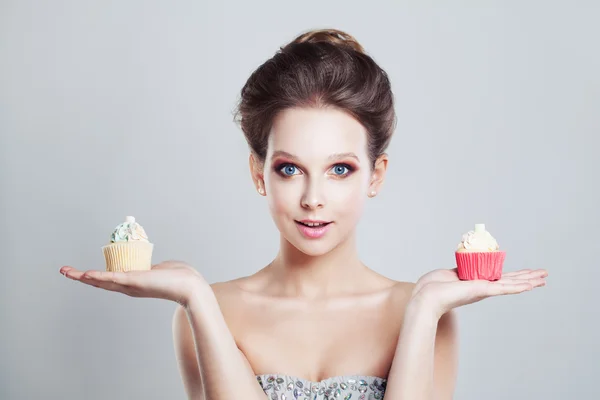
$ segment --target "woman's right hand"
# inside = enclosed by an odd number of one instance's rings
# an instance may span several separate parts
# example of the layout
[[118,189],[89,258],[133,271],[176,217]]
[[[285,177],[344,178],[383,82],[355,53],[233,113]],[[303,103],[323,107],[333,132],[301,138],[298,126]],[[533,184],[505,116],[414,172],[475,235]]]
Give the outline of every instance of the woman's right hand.
[[132,297],[158,298],[174,301],[184,306],[188,304],[193,295],[200,289],[206,287],[211,288],[200,273],[188,264],[178,261],[168,261],[152,266],[151,270],[145,271],[113,272],[91,270],[81,271],[69,266],[65,266],[60,269],[60,273],[66,277],[96,287],[125,294]]

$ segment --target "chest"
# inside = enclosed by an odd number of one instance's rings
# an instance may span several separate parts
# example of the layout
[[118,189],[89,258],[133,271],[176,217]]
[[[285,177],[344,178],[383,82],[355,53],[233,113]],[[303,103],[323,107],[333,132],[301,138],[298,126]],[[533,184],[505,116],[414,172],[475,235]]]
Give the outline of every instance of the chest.
[[243,317],[238,319],[232,332],[240,349],[244,354],[257,374],[266,374],[279,373],[305,378],[317,382],[330,377],[346,375],[366,375],[386,377],[393,360],[402,318],[395,309],[384,301],[364,302],[347,301],[338,303],[311,307],[301,307],[293,304],[277,303],[257,305],[245,304]]

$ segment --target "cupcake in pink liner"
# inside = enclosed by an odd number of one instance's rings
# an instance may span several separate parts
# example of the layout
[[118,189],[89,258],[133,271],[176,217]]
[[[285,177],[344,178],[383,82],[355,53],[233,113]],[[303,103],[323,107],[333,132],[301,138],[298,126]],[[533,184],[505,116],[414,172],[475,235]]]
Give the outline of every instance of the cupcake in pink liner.
[[500,250],[497,242],[494,238],[485,228],[485,224],[476,224],[475,229],[464,234],[455,253],[459,279],[464,280],[482,280],[495,281],[500,279],[502,275],[502,268],[506,253]]
[[125,222],[118,225],[112,233],[110,239],[110,243],[102,248],[106,263],[106,270],[114,272],[123,272],[139,270],[150,270],[152,254],[154,245],[149,241],[145,231],[141,225],[136,222],[134,217],[128,215]]

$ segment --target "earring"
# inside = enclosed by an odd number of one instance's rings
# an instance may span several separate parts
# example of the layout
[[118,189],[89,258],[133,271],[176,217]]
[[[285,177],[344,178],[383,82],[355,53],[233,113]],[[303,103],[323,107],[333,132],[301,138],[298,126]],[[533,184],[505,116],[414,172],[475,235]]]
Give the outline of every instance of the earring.
[[370,197],[374,197],[376,194],[376,192],[375,191],[371,191],[370,193]]
[[260,186],[258,190],[259,194],[263,195],[264,193],[264,189],[261,187]]

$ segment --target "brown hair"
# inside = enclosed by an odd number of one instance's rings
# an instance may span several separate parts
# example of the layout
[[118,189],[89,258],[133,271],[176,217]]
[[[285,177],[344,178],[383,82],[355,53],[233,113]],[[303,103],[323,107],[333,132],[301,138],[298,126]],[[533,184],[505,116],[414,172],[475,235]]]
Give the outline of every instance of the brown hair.
[[393,96],[388,76],[364,50],[362,46],[350,35],[339,30],[326,29],[310,31],[302,34],[285,46],[253,72],[242,89],[241,96],[235,115],[235,120],[240,124],[250,149],[261,163],[265,161],[269,134],[274,117],[285,109],[293,107],[333,107],[343,110],[360,122],[366,129],[368,136],[368,153],[372,164],[383,154],[390,142],[396,123]]

